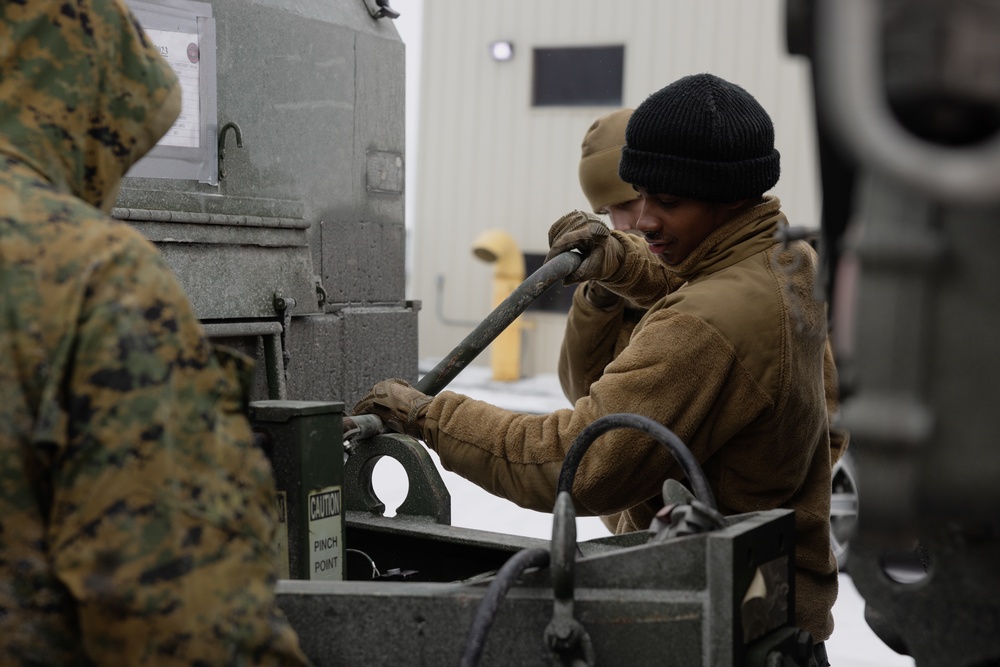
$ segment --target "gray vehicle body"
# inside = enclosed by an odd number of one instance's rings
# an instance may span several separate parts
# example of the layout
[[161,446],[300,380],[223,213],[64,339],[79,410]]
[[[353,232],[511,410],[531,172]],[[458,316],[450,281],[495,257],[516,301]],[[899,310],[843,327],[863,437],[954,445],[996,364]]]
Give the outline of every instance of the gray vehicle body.
[[[214,33],[202,34],[202,51],[213,45],[217,60],[216,117],[208,119],[203,143],[209,156],[224,153],[223,176],[216,186],[193,179],[127,177],[112,214],[134,225],[156,244],[178,277],[212,338],[253,354],[259,359],[256,397],[341,401],[351,406],[378,378],[417,378],[417,305],[405,301],[404,152],[404,48],[391,21],[373,19],[363,0],[330,2],[311,0],[211,0]],[[225,132],[223,150],[218,150],[218,129],[231,122],[240,129],[241,148],[234,131]],[[190,5],[176,0],[136,3],[183,11]],[[270,357],[276,341],[282,355]],[[203,103],[212,92],[202,90]]]

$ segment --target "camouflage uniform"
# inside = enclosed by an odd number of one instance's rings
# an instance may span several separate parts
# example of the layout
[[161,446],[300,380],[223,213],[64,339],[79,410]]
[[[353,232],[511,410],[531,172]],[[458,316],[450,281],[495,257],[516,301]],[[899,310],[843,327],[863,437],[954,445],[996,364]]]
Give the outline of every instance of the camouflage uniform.
[[0,351],[0,665],[175,664],[306,664],[294,633],[274,604],[273,511],[274,487],[268,462],[251,441],[240,380],[245,360],[215,357],[182,291],[155,249],[133,230],[106,217],[122,175],[166,130],[179,111],[178,83],[119,0],[3,0],[0,9]]

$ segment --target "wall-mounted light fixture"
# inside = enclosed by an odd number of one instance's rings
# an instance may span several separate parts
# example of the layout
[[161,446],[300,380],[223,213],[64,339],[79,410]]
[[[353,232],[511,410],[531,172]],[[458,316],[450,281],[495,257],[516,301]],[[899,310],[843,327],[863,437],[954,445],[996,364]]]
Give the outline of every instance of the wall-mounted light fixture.
[[495,61],[502,62],[508,61],[512,59],[514,55],[514,46],[512,42],[504,40],[496,41],[490,43],[489,47],[491,56]]

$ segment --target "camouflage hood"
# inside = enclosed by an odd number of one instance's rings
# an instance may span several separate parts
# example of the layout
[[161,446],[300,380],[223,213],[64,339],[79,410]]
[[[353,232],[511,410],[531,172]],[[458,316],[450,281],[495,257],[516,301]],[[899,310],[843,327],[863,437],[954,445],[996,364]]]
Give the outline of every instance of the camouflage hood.
[[175,76],[121,0],[5,0],[0,3],[0,152],[29,164],[60,189],[65,190],[95,206],[109,212],[124,174],[169,129],[180,110],[180,90]]

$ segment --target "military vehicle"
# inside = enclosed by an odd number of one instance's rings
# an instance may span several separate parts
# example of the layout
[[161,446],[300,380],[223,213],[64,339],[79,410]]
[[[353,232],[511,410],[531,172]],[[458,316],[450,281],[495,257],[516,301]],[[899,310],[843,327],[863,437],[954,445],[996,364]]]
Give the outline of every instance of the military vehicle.
[[842,378],[843,424],[851,433],[862,505],[850,544],[850,576],[867,603],[866,621],[891,648],[914,657],[918,665],[1000,665],[997,497],[1000,451],[992,444],[1000,353],[992,335],[1000,319],[1000,289],[990,273],[1000,235],[1000,75],[1000,6],[993,2],[917,0],[788,0],[786,22],[789,51],[810,57],[813,76],[823,199],[822,231],[828,293],[834,305],[834,336]]
[[[404,299],[404,54],[388,0],[128,0],[140,21],[185,81],[185,109],[176,127],[126,178],[114,213],[153,240],[176,272],[212,340],[244,350],[259,359],[251,416],[259,441],[273,461],[279,489],[280,601],[315,664],[539,664],[808,665],[810,637],[794,626],[792,513],[780,510],[720,518],[695,462],[687,472],[694,494],[667,484],[663,495],[675,512],[646,532],[577,543],[569,495],[575,465],[603,429],[632,427],[653,436],[683,460],[685,448],[659,426],[626,416],[595,424],[583,434],[565,464],[549,542],[450,526],[450,496],[421,444],[362,420],[345,430],[344,413],[375,381],[391,376],[417,381],[416,321],[420,304]],[[1000,113],[997,42],[1000,20],[994,4],[973,0],[788,0],[790,50],[813,58],[824,197],[823,243],[830,293],[847,307],[836,318],[853,343],[842,347],[848,388],[843,417],[863,458],[854,486],[867,494],[851,544],[851,573],[869,603],[869,622],[890,645],[916,656],[918,664],[981,665],[1000,663],[996,525],[998,450],[988,446],[999,355],[990,340],[1000,313],[989,251],[996,246],[1000,169],[992,139]],[[573,269],[571,255],[541,268],[419,386],[437,392],[543,287]],[[371,487],[372,469],[386,455],[401,461],[409,477],[409,495],[391,519]],[[912,553],[916,541],[931,555],[918,583],[899,582],[891,558]]]

